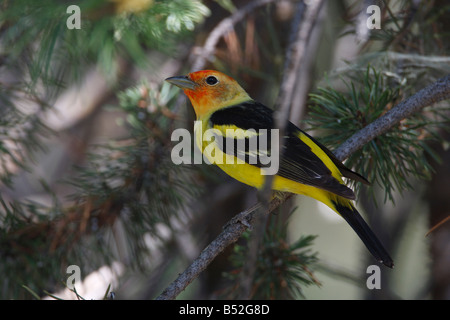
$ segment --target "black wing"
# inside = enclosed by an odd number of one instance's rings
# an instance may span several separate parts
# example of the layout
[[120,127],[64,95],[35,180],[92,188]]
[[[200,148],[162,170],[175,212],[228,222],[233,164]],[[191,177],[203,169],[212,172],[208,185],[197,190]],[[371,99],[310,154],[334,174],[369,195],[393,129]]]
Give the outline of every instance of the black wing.
[[[280,155],[279,170],[277,175],[304,184],[313,186],[324,189],[346,198],[351,199],[355,198],[353,191],[334,178],[329,170],[319,157],[314,154],[309,146],[301,140],[298,136],[300,132],[306,135],[322,149],[326,153],[339,169],[344,176],[363,182],[368,182],[364,178],[347,168],[326,148],[293,124],[289,122],[282,142],[284,147]],[[258,149],[260,153],[270,153],[270,132],[274,127],[273,110],[255,101],[250,101],[225,108],[214,112],[210,118],[210,126],[220,127],[233,126],[246,130],[253,129],[258,132],[262,129],[267,129],[267,150]],[[265,167],[258,157],[258,153],[250,151],[250,139],[246,138],[245,144],[246,152],[245,162],[258,167]],[[238,151],[237,149],[238,143],[236,138],[225,138],[225,144],[234,143],[234,156]],[[228,152],[222,144],[221,148],[223,152]]]

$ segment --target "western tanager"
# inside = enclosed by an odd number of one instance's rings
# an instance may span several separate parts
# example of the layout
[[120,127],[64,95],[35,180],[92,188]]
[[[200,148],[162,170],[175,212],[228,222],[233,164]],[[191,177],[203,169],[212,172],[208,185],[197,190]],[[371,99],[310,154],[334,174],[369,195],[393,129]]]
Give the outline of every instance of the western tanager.
[[[272,153],[270,136],[274,126],[273,111],[269,108],[251,98],[243,88],[232,78],[220,72],[211,70],[203,70],[186,75],[167,78],[166,81],[181,88],[190,100],[195,111],[197,119],[194,130],[197,145],[204,155],[213,144],[214,152],[208,152],[207,158],[232,177],[243,183],[258,188],[262,188],[266,177],[262,170],[266,165],[259,159]],[[306,195],[324,203],[344,218],[361,239],[373,256],[380,262],[389,267],[393,268],[393,261],[383,246],[352,204],[355,197],[354,192],[344,184],[343,177],[368,184],[365,178],[346,167],[324,146],[290,122],[288,122],[282,141],[282,146],[279,150],[279,167],[273,180],[272,189],[280,191]],[[252,136],[262,136],[261,132],[266,132],[269,141],[264,149],[259,143],[255,149],[251,149],[249,141]],[[211,142],[205,141],[201,134],[212,128],[216,139]],[[231,142],[232,148],[227,147]]]

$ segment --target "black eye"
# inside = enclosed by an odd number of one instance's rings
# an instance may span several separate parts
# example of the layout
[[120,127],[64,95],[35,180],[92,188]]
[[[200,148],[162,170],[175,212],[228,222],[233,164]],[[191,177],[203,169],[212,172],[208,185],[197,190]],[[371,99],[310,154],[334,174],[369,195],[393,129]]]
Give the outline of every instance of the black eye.
[[206,78],[206,82],[207,84],[212,86],[213,85],[217,84],[219,82],[217,78],[214,76],[209,76]]

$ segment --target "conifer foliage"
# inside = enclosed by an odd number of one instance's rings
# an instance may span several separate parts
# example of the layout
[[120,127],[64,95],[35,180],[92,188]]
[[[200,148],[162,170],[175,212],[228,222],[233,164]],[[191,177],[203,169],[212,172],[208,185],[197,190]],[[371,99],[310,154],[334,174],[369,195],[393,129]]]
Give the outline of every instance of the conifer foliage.
[[[376,231],[383,233],[387,246],[395,252],[413,215],[383,212],[382,208],[408,191],[423,195],[424,190],[418,187],[434,175],[441,156],[431,142],[445,150],[448,145],[450,82],[448,24],[445,14],[449,8],[445,1],[375,1],[379,9],[379,28],[368,28],[367,1],[313,1],[318,9],[313,15],[309,10],[311,1],[147,0],[37,1],[15,0],[0,2],[0,215],[0,299],[29,299],[42,297],[67,287],[68,266],[77,265],[82,272],[82,279],[104,266],[120,265],[121,271],[112,278],[98,298],[111,297],[155,299],[190,263],[194,270],[199,257],[208,262],[206,268],[196,270],[186,282],[185,298],[306,299],[305,287],[320,286],[324,274],[362,286],[361,269],[349,272],[326,259],[314,245],[318,235],[294,233],[288,226],[294,215],[300,214],[289,201],[248,230],[246,221],[238,241],[203,259],[201,253],[228,226],[227,221],[257,201],[253,191],[229,179],[213,167],[206,165],[175,165],[171,158],[172,132],[179,127],[192,130],[193,116],[179,90],[162,80],[170,76],[186,74],[194,68],[219,70],[234,77],[254,98],[271,106],[279,93],[289,93],[299,110],[291,110],[290,120],[309,131],[333,151],[354,134],[390,111],[401,102],[441,79],[445,89],[434,101],[377,136],[346,159],[346,165],[367,177],[376,187],[358,193],[358,198],[369,195],[381,212],[377,215],[368,213]],[[339,39],[349,37],[356,53],[344,58],[335,45]],[[396,281],[389,278],[379,298],[392,298]],[[338,67],[329,65],[335,58],[347,63]],[[82,299],[77,287],[69,290]],[[295,86],[290,86],[285,79],[295,79]],[[302,30],[313,30],[308,36],[301,35]],[[72,115],[70,106],[81,105]],[[302,57],[295,64],[291,57]]]

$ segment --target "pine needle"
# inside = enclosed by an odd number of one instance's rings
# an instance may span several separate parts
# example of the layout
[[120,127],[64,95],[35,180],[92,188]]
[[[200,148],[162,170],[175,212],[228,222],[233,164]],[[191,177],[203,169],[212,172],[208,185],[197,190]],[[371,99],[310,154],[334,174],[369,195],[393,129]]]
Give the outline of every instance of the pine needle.
[[438,228],[444,224],[445,222],[450,221],[450,215],[446,217],[436,224],[431,228],[429,230],[425,235],[426,237],[433,232]]

